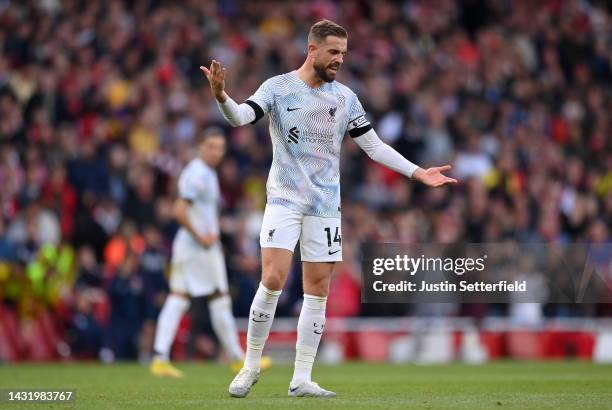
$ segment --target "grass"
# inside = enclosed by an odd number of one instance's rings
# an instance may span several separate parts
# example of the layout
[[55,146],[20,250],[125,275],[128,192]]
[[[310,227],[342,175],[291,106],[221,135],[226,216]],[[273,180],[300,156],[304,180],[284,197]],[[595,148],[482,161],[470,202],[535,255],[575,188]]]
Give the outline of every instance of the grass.
[[186,374],[186,379],[174,380],[152,378],[145,367],[135,364],[102,365],[98,364],[11,364],[0,366],[0,388],[68,388],[77,390],[75,404],[0,404],[1,409],[35,408],[78,409],[206,409],[210,408],[235,409],[339,408],[386,409],[612,409],[612,366],[578,362],[498,362],[479,366],[457,364],[428,366],[352,363],[338,366],[316,366],[313,376],[321,385],[338,393],[336,399],[296,399],[287,397],[287,387],[293,369],[288,365],[278,365],[265,372],[246,399],[233,399],[228,396],[227,387],[233,376],[227,367],[214,364],[179,364]]

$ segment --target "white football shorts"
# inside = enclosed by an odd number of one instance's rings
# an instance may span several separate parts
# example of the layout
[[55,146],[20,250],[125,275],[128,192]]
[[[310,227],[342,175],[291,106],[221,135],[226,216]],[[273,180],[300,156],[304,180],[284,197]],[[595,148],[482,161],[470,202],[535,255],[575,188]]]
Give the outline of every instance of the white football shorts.
[[260,244],[262,248],[281,248],[294,252],[297,241],[300,241],[301,260],[305,262],[337,262],[342,260],[341,217],[325,217],[306,215],[277,204],[266,204],[260,235]]
[[171,291],[188,294],[193,297],[206,296],[212,294],[216,291],[223,293],[228,293],[227,272],[222,248],[220,242],[207,249],[198,245],[187,244],[183,241],[174,241],[169,284]]

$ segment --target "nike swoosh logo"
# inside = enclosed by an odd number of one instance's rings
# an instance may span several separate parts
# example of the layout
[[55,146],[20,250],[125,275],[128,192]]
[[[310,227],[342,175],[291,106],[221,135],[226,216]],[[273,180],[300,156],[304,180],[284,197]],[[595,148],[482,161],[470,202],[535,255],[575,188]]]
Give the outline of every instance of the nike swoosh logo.
[[295,392],[299,387],[300,386],[293,388],[288,389],[291,391],[289,392]]
[[333,252],[329,251],[328,252],[329,255],[332,255],[336,253],[340,252],[340,250],[337,250]]
[[322,331],[318,332],[320,331],[314,330],[315,335],[316,334],[320,334],[318,335],[322,334]]
[[265,322],[268,320],[256,320],[253,318],[252,317],[252,321],[257,322]]
[[287,107],[287,111],[289,112],[301,109],[301,107],[295,108],[291,108]]

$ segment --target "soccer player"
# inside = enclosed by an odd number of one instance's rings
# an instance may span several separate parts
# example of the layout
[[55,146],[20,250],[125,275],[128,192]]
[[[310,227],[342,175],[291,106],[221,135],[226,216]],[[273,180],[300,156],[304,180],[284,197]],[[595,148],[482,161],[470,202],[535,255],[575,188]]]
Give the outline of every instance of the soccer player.
[[204,132],[198,144],[198,156],[186,166],[179,177],[178,186],[178,195],[174,207],[174,214],[181,227],[173,241],[170,283],[170,292],[159,315],[154,344],[154,359],[150,367],[151,373],[157,376],[182,377],[182,372],[174,367],[169,360],[169,354],[180,320],[189,307],[189,297],[207,296],[212,326],[225,351],[229,357],[236,372],[241,368],[244,354],[239,341],[229,295],[225,263],[219,238],[218,206],[220,195],[219,183],[215,169],[222,160],[226,148],[225,137],[220,129],[213,128]]
[[311,380],[311,371],[324,327],[327,293],[335,263],[342,260],[342,246],[340,220],[339,158],[342,139],[347,131],[354,141],[374,160],[403,175],[433,187],[457,182],[441,173],[449,169],[450,165],[423,169],[412,163],[381,141],[372,127],[356,95],[347,87],[334,80],[347,52],[347,31],[327,19],[312,25],[308,37],[307,59],[299,69],[267,79],[253,95],[240,105],[225,93],[225,69],[214,59],[209,68],[200,67],[208,79],[212,92],[225,118],[233,127],[258,122],[266,114],[270,115],[269,130],[273,146],[273,160],[267,183],[267,201],[260,236],[262,251],[262,279],[251,306],[248,329],[246,358],[243,367],[228,387],[230,396],[245,397],[259,378],[259,360],[271,327],[277,303],[289,271],[295,246],[299,238],[303,265],[304,300],[298,322],[294,373],[287,394],[294,397],[334,397],[336,393],[324,389]]

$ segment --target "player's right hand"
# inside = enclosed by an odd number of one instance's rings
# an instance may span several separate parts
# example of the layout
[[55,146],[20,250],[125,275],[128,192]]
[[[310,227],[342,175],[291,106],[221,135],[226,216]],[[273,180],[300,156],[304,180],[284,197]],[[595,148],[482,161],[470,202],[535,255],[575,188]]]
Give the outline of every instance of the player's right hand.
[[225,77],[226,69],[221,66],[221,63],[213,59],[209,69],[204,66],[200,66],[200,68],[208,79],[213,94],[217,100],[223,103],[225,98],[224,97]]
[[198,238],[199,242],[203,247],[208,248],[213,245],[218,241],[218,235],[216,234],[208,234],[204,235],[200,235]]

